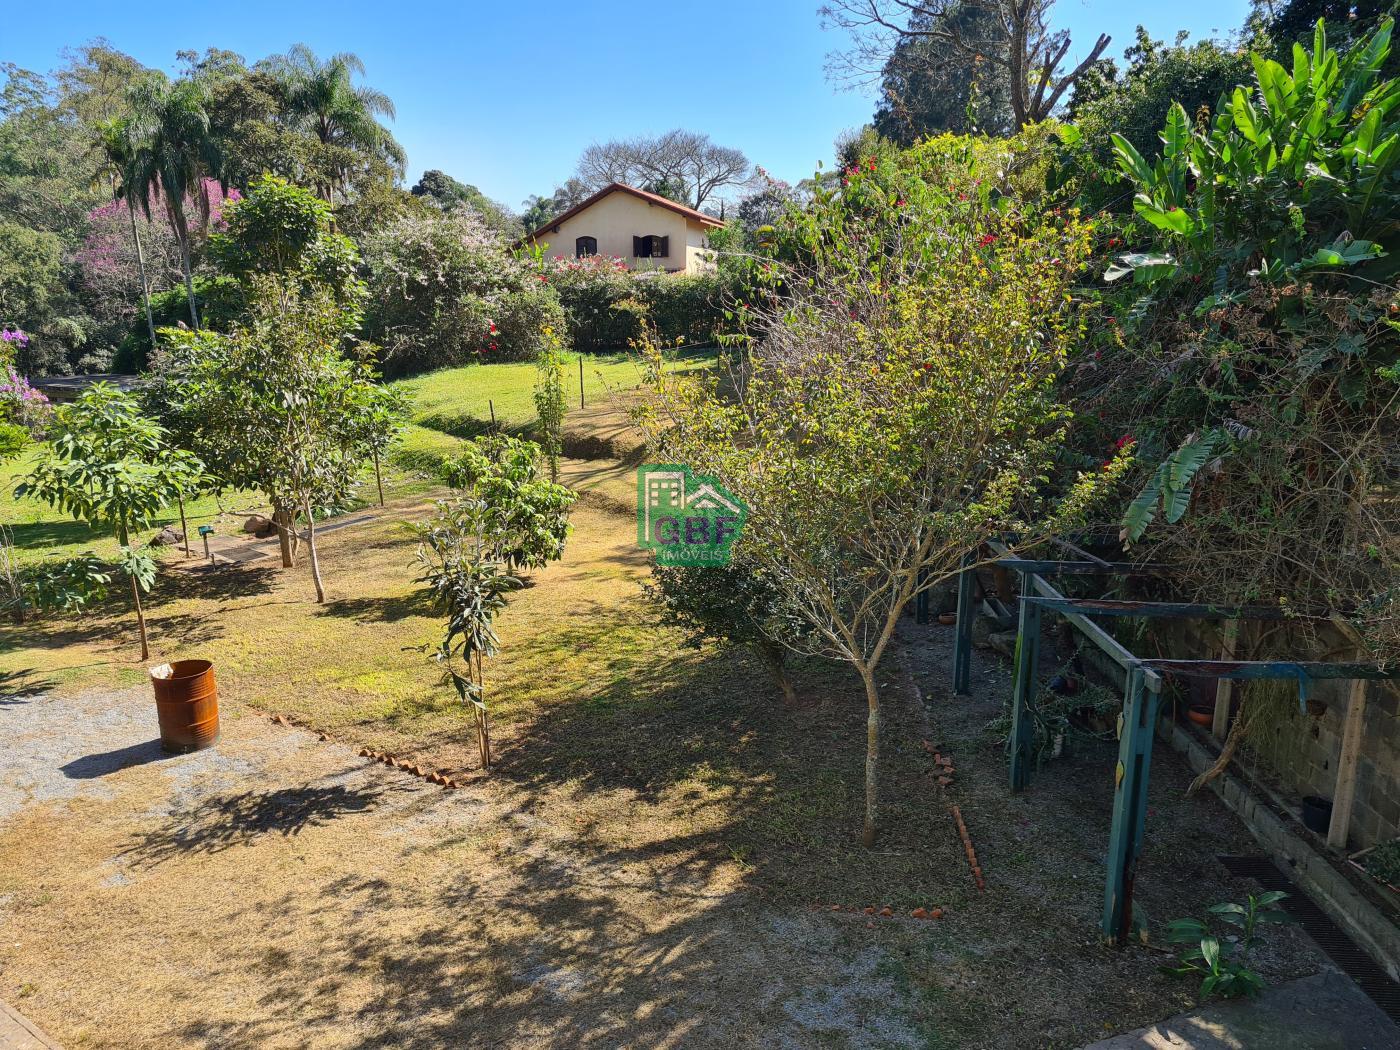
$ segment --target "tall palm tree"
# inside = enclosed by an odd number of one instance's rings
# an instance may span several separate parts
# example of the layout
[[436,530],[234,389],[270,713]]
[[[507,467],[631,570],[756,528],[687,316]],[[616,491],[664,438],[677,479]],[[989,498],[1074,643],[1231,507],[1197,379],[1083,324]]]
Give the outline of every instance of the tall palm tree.
[[155,345],[155,334],[150,296],[150,284],[148,279],[142,242],[136,218],[136,205],[133,193],[129,192],[134,150],[130,135],[129,121],[120,117],[98,121],[95,125],[97,146],[104,158],[106,171],[114,200],[124,199],[127,206],[137,257],[145,314],[151,343]]
[[131,91],[133,114],[130,126],[131,154],[127,184],[129,193],[134,192],[149,220],[152,199],[161,200],[180,248],[192,323],[197,331],[199,322],[192,276],[190,223],[185,204],[187,199],[194,200],[201,225],[208,225],[210,205],[204,182],[220,177],[221,157],[217,141],[211,133],[205,87],[192,80],[169,81],[161,75],[140,80]]
[[283,116],[294,128],[315,137],[327,149],[326,170],[314,176],[317,193],[329,204],[336,189],[343,190],[350,168],[346,156],[336,151],[385,161],[402,173],[406,158],[403,149],[379,120],[379,116],[396,117],[395,107],[387,95],[375,89],[354,83],[354,77],[366,73],[362,60],[353,53],[338,53],[323,62],[306,44],[296,44],[285,55],[273,56],[259,64],[279,82],[283,98]]

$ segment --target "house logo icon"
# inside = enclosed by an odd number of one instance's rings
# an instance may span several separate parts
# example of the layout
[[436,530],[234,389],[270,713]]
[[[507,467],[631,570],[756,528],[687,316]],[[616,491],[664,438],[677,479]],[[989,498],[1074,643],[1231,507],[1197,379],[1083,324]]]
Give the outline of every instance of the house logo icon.
[[713,477],[693,474],[687,466],[669,464],[648,464],[638,470],[638,545],[654,552],[659,564],[700,566],[728,564],[732,545],[738,537],[747,518],[748,508]]

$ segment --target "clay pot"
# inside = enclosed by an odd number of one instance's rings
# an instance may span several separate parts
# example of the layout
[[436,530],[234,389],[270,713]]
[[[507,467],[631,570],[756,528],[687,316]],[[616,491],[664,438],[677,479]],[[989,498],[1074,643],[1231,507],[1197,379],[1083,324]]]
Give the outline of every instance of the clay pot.
[[957,621],[956,613],[941,613],[938,617],[938,621],[941,625],[948,626],[955,625]]
[[161,665],[150,670],[156,701],[162,748],[168,752],[185,753],[200,750],[213,745],[219,737],[219,721],[216,684],[212,664],[206,660],[182,660]]
[[1188,707],[1186,713],[1189,720],[1196,724],[1207,728],[1213,724],[1214,716],[1213,708],[1193,705]]

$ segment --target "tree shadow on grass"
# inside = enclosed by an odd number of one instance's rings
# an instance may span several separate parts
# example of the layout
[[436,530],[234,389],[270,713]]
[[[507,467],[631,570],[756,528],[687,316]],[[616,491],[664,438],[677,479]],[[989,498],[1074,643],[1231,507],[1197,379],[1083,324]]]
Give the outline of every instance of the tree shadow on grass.
[[0,706],[20,704],[51,689],[55,683],[54,679],[31,669],[23,669],[15,671],[0,670]]
[[170,824],[143,833],[120,854],[139,867],[152,867],[178,857],[200,854],[213,854],[246,844],[266,834],[294,836],[307,828],[328,824],[346,815],[364,812],[376,805],[387,789],[381,785],[350,786],[334,784],[263,791],[250,790],[235,794],[207,798],[185,813],[174,814]]
[[427,591],[417,590],[401,595],[332,600],[316,609],[316,615],[348,619],[363,622],[393,623],[414,616],[432,616],[434,611],[431,595]]
[[158,581],[157,600],[212,600],[216,601],[263,596],[274,591],[281,569],[273,566],[255,567],[222,565],[210,568],[207,562],[197,568],[188,560],[177,564],[176,571],[164,572]]

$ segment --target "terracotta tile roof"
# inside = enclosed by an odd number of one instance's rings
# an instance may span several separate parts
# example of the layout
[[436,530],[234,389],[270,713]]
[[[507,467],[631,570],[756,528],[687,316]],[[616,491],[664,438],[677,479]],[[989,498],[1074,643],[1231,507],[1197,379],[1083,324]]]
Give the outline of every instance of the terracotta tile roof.
[[721,227],[725,225],[723,221],[657,194],[620,183],[614,182],[603,188],[585,200],[551,219],[535,230],[529,233],[518,242],[522,244],[537,238],[591,206],[609,194],[622,191],[654,205],[666,208],[689,219],[711,227]]

